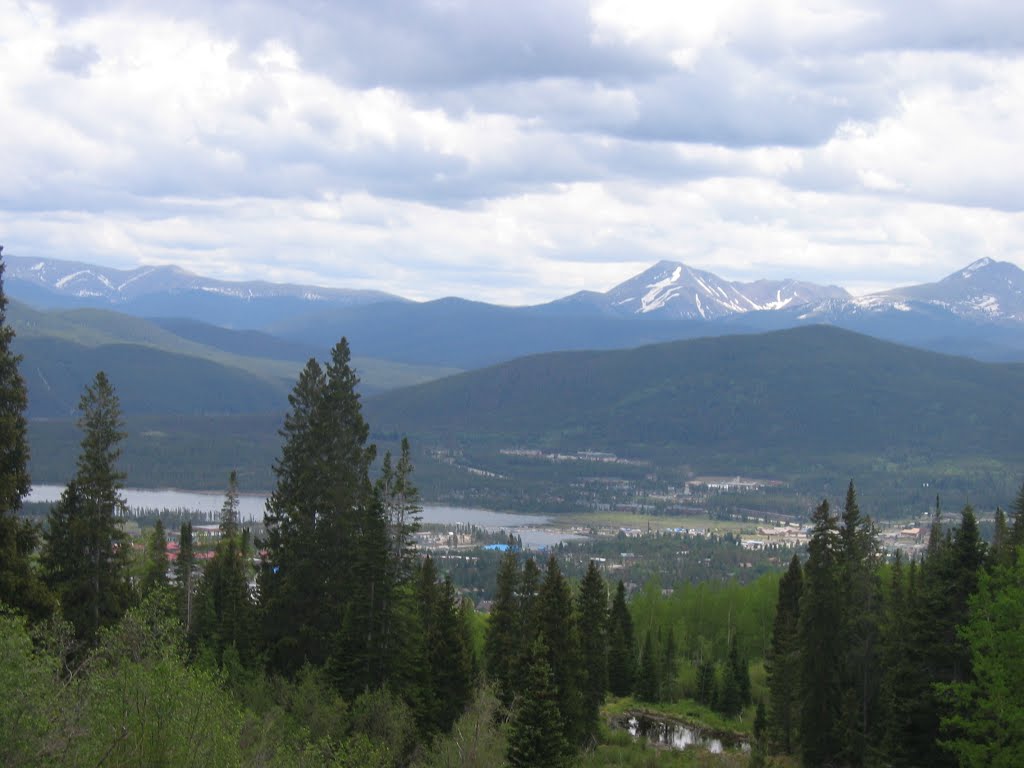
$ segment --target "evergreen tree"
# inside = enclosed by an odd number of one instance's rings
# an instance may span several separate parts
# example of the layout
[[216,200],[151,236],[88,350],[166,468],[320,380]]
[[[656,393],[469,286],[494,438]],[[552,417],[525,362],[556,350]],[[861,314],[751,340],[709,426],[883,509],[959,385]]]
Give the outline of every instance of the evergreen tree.
[[548,651],[548,661],[557,694],[564,730],[565,740],[571,745],[582,744],[587,724],[583,721],[580,685],[580,647],[577,622],[569,585],[562,574],[555,556],[550,556],[537,602],[538,625]]
[[541,572],[534,558],[530,557],[524,563],[519,582],[519,621],[524,659],[529,652],[534,638],[538,630],[537,608],[541,582]]
[[634,683],[636,651],[632,619],[625,598],[625,588],[621,579],[618,583],[609,614],[609,649],[608,666],[609,690],[616,696],[627,696],[632,692]]
[[715,664],[710,658],[706,658],[698,664],[697,673],[697,688],[696,695],[697,701],[701,704],[709,707],[713,705],[716,695]]
[[247,535],[237,534],[218,541],[212,558],[205,565],[195,598],[194,634],[197,640],[211,650],[218,661],[223,659],[227,650],[233,647],[241,664],[246,665],[252,661],[251,643],[256,625],[255,608],[249,591],[249,559]]
[[265,513],[267,559],[260,573],[260,592],[264,617],[264,639],[272,668],[293,673],[303,663],[324,664],[327,660],[340,690],[348,696],[383,683],[390,648],[385,643],[395,585],[388,567],[388,531],[383,500],[369,480],[369,468],[375,456],[375,446],[367,444],[369,430],[362,416],[348,345],[344,338],[333,349],[326,369],[310,359],[289,398],[290,410],[284,421],[281,455],[274,468],[276,483]]
[[723,667],[719,684],[715,699],[715,708],[728,717],[735,717],[740,714],[745,703],[745,697],[749,696],[750,690],[749,672],[746,662],[739,657],[737,638],[735,634],[731,637],[729,652],[726,663]]
[[412,479],[413,468],[408,440],[403,437],[399,462],[393,467],[391,453],[385,453],[381,474],[376,483],[375,489],[386,525],[386,566],[383,576],[385,586],[381,608],[381,657],[390,668],[389,675],[397,681],[414,674],[408,665],[415,654],[410,651],[409,635],[415,620],[415,610],[409,600],[416,560],[414,534],[418,530],[421,513],[418,490]]
[[1024,639],[1021,631],[1024,626],[1024,560],[1010,566],[1001,566],[993,573],[981,572],[977,592],[970,599],[969,618],[960,632],[970,651],[972,676],[940,687],[940,695],[951,698],[953,706],[942,721],[946,738],[941,744],[966,766],[1024,766],[1024,701],[1019,687],[1024,675]]
[[385,454],[381,474],[377,484],[387,522],[390,570],[395,574],[396,581],[402,582],[410,577],[414,566],[415,556],[413,536],[419,528],[422,510],[420,505],[419,492],[412,479],[413,468],[409,440],[403,436],[398,463],[392,468],[392,458],[390,452]]
[[881,656],[882,674],[880,690],[880,721],[883,725],[878,747],[878,760],[897,768],[908,768],[917,764],[917,754],[909,736],[917,731],[917,720],[920,710],[917,694],[927,686],[922,667],[916,660],[913,634],[915,625],[912,617],[916,603],[916,561],[911,561],[908,575],[904,576],[901,556],[898,551],[890,575],[889,595],[884,612]]
[[942,513],[940,499],[937,494],[935,502],[935,507],[929,532],[929,536],[926,553],[927,556],[933,558],[937,556],[944,543],[942,521],[941,522]]
[[239,506],[239,496],[236,470],[231,470],[228,485],[220,515],[219,525],[222,538],[230,538],[236,536],[238,532],[240,515]]
[[809,556],[804,568],[803,591],[800,608],[799,629],[801,652],[801,715],[800,724],[802,757],[805,765],[824,766],[835,762],[841,751],[841,745],[836,737],[841,697],[841,659],[839,578],[838,569],[840,543],[836,517],[831,514],[827,500],[823,500],[812,516],[812,533],[808,546]]
[[168,567],[167,548],[167,540],[162,520],[158,517],[157,519],[146,550],[146,559],[140,592],[143,596],[147,596],[154,591],[167,587],[168,583],[167,576]]
[[938,693],[939,687],[967,682],[971,675],[969,650],[958,628],[968,621],[968,598],[976,590],[978,576],[985,559],[985,553],[973,512],[968,505],[962,512],[960,525],[930,549],[921,569],[917,598],[911,606],[910,649],[920,670],[909,680],[896,711],[908,710],[904,717],[909,727],[904,734],[908,754],[912,756],[913,764],[941,767],[956,765],[955,756],[940,746],[940,720],[949,714],[947,700]]
[[1011,508],[1013,515],[1013,522],[1010,530],[1009,545],[1011,553],[1011,559],[1014,563],[1018,559],[1020,548],[1024,546],[1024,483],[1023,481]]
[[427,733],[447,733],[456,719],[462,714],[472,697],[472,668],[455,599],[454,587],[449,577],[439,583],[432,559],[427,556],[420,567],[416,589],[416,602],[419,608],[423,656],[420,662],[420,685],[417,694],[417,714],[422,730]]
[[799,715],[800,656],[799,633],[799,613],[802,590],[802,570],[798,555],[793,555],[788,570],[779,581],[779,592],[770,649],[766,662],[770,703],[768,725],[770,741],[783,753],[792,754],[795,748]]
[[852,480],[848,487],[840,528],[839,570],[841,639],[843,646],[840,656],[843,666],[841,671],[843,695],[841,716],[837,724],[843,747],[843,762],[852,766],[864,766],[876,723],[878,688],[878,632],[877,615],[880,598],[880,588],[877,577],[877,534],[870,519],[860,514]]
[[511,719],[507,760],[512,768],[559,768],[567,764],[570,751],[563,734],[564,730],[559,704],[560,698],[548,662],[549,653],[542,634],[533,643],[525,659],[525,675],[522,695],[517,701],[517,706]]
[[729,663],[739,691],[741,706],[746,706],[752,704],[752,689],[749,671],[749,664],[746,658],[740,655],[737,636],[734,634],[731,642],[729,658]]
[[989,563],[993,568],[1010,565],[1013,561],[1011,543],[1011,533],[1005,513],[1001,508],[997,506],[994,518],[994,528],[992,544],[989,550]]
[[37,527],[19,517],[18,513],[29,490],[27,425],[24,413],[27,406],[26,388],[18,368],[20,358],[10,349],[15,334],[6,322],[7,301],[3,286],[4,265],[0,245],[0,602],[22,611],[32,620],[40,620],[50,615],[54,608],[54,597],[34,570],[31,559],[39,538]]
[[253,659],[252,642],[256,627],[256,613],[249,587],[250,573],[249,530],[239,532],[237,474],[232,470],[221,511],[220,526],[221,535],[214,551],[213,558],[207,562],[195,598],[196,611],[194,633],[197,640],[211,650],[218,661],[223,661],[228,650],[232,648],[240,663],[247,666]]
[[661,682],[660,691],[661,699],[667,701],[673,701],[676,678],[676,656],[677,650],[673,627],[669,626],[662,652],[662,665],[659,675]]
[[190,521],[181,524],[179,539],[179,551],[174,564],[175,592],[179,618],[187,635],[192,634],[193,624],[193,613],[195,593],[194,575],[195,561],[193,546],[192,526]]
[[764,768],[767,764],[768,738],[768,719],[763,701],[758,701],[753,727],[754,742],[751,746],[751,755],[747,768]]
[[578,604],[581,668],[582,713],[583,733],[585,740],[596,739],[600,706],[604,701],[608,683],[608,647],[607,626],[608,604],[607,587],[595,562],[591,560],[578,592]]
[[118,516],[125,506],[120,494],[125,476],[115,468],[123,437],[119,401],[105,374],[101,371],[86,389],[79,404],[81,415],[78,424],[84,433],[75,477],[51,512],[48,523],[43,558],[51,586],[59,596],[64,616],[73,623],[78,637],[90,643],[94,642],[100,628],[114,624],[129,607],[133,596],[128,576],[128,545]]
[[[281,454],[274,467],[276,486],[266,504],[264,519],[266,538],[262,545],[267,555],[260,569],[259,584],[263,624],[263,641],[270,669],[294,673],[306,662],[321,666],[328,657],[320,607],[325,595],[320,583],[317,524],[328,508],[323,489],[325,467],[317,460],[322,450],[317,432],[326,378],[318,361],[310,359],[300,374],[289,399],[290,410],[280,433],[282,440]],[[331,616],[332,622],[337,627],[337,616]]]
[[519,570],[516,552],[510,547],[502,557],[497,574],[496,590],[487,628],[484,650],[486,671],[500,701],[507,707],[511,705],[515,692],[518,660],[525,655],[521,643],[523,636],[520,624],[520,610],[518,594]]
[[957,620],[951,635],[951,644],[955,653],[952,670],[952,682],[963,682],[970,678],[970,653],[959,631],[959,626],[967,622],[969,601],[976,591],[980,574],[986,559],[986,546],[981,537],[976,518],[969,504],[961,511],[961,523],[953,532],[952,560],[950,607]]
[[659,697],[659,689],[658,666],[655,649],[652,639],[652,634],[649,630],[645,635],[640,656],[639,668],[636,680],[636,695],[641,701],[650,702],[656,702]]

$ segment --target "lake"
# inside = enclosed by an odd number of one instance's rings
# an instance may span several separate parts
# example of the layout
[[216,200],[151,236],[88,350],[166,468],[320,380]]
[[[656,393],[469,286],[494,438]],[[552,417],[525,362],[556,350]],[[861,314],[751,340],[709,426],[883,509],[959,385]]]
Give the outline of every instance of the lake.
[[[580,537],[546,527],[552,522],[549,517],[510,512],[500,512],[482,509],[439,505],[423,505],[422,522],[426,524],[446,525],[467,524],[493,531],[504,530],[521,537],[525,548],[540,549]],[[142,489],[126,488],[121,492],[129,507],[151,509],[184,509],[209,513],[219,513],[224,500],[224,493],[189,491],[170,489]],[[245,520],[261,520],[263,515],[266,497],[262,495],[242,494],[239,498],[240,517]],[[53,485],[34,485],[27,498],[27,502],[53,502],[58,500],[65,487]]]

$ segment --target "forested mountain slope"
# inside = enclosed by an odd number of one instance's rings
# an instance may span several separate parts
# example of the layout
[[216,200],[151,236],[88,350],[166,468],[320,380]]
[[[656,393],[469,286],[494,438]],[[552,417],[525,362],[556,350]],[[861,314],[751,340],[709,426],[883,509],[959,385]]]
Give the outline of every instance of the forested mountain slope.
[[380,432],[402,431],[421,441],[573,449],[604,449],[634,455],[677,457],[714,453],[791,455],[800,461],[812,461],[816,454],[907,451],[953,456],[976,455],[1006,457],[1024,455],[1019,436],[1024,428],[1024,365],[989,364],[912,349],[822,325],[767,334],[698,339],[643,347],[626,351],[560,353],[533,356],[368,399],[366,405],[369,423]]

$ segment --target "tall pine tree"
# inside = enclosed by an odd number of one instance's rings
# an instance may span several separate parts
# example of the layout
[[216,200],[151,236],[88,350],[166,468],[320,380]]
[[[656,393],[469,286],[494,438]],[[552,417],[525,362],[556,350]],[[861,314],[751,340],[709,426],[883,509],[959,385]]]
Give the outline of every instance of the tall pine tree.
[[162,520],[158,516],[146,548],[146,559],[140,591],[144,597],[168,586],[167,573],[168,569],[167,540]]
[[778,598],[769,654],[766,663],[769,693],[768,732],[770,742],[784,754],[792,754],[796,745],[799,710],[800,673],[799,616],[803,582],[801,565],[798,556],[794,554],[787,571],[780,580]]
[[659,667],[654,643],[652,637],[652,632],[648,630],[645,634],[640,656],[639,665],[636,681],[636,697],[642,701],[652,703],[657,701],[659,697],[660,682],[659,677]]
[[609,689],[614,696],[627,696],[633,691],[636,665],[636,649],[633,624],[627,604],[624,583],[620,580],[617,585],[609,615],[608,637],[609,647],[608,667]]
[[832,515],[827,500],[823,500],[812,516],[812,532],[808,547],[809,555],[804,570],[803,593],[800,606],[799,629],[801,652],[801,713],[800,724],[802,757],[805,765],[823,766],[834,763],[840,754],[842,745],[837,737],[842,687],[840,676],[842,650],[840,620],[839,570],[840,543],[836,517]]
[[568,763],[570,748],[565,738],[560,703],[560,697],[548,663],[549,651],[541,634],[532,644],[524,660],[523,695],[519,698],[510,723],[509,744],[507,758],[511,768],[560,768]]
[[497,573],[496,590],[488,623],[484,647],[485,667],[489,679],[493,684],[499,699],[506,707],[510,706],[514,697],[517,680],[518,660],[525,655],[522,646],[523,635],[520,624],[520,609],[518,593],[520,576],[516,551],[510,547],[502,557]]
[[214,551],[213,558],[206,563],[195,599],[196,608],[194,633],[198,642],[210,650],[218,661],[222,661],[227,650],[233,648],[242,664],[249,664],[253,658],[253,639],[256,628],[256,612],[249,586],[251,566],[248,530],[239,531],[238,487],[236,473],[231,471],[220,518],[220,536]]
[[7,300],[3,287],[4,263],[0,257],[0,602],[24,612],[32,619],[39,620],[51,614],[56,605],[53,596],[33,568],[31,558],[38,541],[38,528],[19,517],[18,513],[29,490],[27,425],[24,413],[27,406],[27,393],[17,365],[21,359],[10,349],[15,334],[6,321]]
[[411,604],[412,584],[416,561],[414,534],[418,530],[421,511],[418,490],[412,479],[413,467],[408,439],[403,437],[399,461],[393,466],[390,452],[384,455],[381,474],[376,483],[375,490],[386,521],[387,552],[384,579],[386,585],[381,610],[382,615],[380,640],[381,656],[390,667],[390,675],[395,678],[408,677],[413,671],[407,667],[414,655],[410,647],[409,638],[415,618],[415,610]]
[[368,478],[376,450],[368,441],[369,429],[362,415],[348,343],[344,338],[334,348],[325,369],[310,359],[289,398],[290,410],[285,419],[281,455],[274,467],[276,486],[268,502],[264,520],[267,537],[263,545],[267,555],[259,577],[264,619],[264,640],[272,668],[292,673],[304,663],[327,664],[340,690],[348,696],[383,683],[393,650],[385,642],[393,608],[394,576],[388,565],[389,539],[384,500]]
[[420,620],[421,656],[418,662],[419,684],[415,697],[417,714],[422,730],[427,734],[447,733],[456,719],[463,713],[472,696],[472,664],[462,627],[453,584],[448,576],[440,583],[432,560],[428,555],[421,564],[416,582],[416,600]]
[[1023,481],[1011,507],[1012,517],[1012,525],[1010,529],[1009,544],[1011,552],[1010,558],[1012,562],[1016,562],[1020,555],[1020,550],[1024,545],[1024,483]]
[[591,560],[578,592],[578,605],[580,648],[582,705],[581,720],[584,739],[588,741],[596,738],[600,707],[604,700],[608,682],[607,662],[608,658],[607,622],[608,604],[607,587],[595,562]]
[[868,756],[869,745],[875,737],[879,681],[878,676],[880,585],[878,581],[877,535],[870,518],[861,515],[852,480],[848,487],[840,528],[839,569],[841,640],[844,647],[841,654],[843,699],[838,735],[842,742],[844,763],[851,766],[863,766]]
[[192,634],[195,592],[195,558],[193,544],[192,526],[190,521],[181,524],[179,536],[179,549],[173,568],[175,583],[175,593],[179,618],[187,635]]
[[129,607],[133,596],[128,573],[128,548],[120,517],[125,505],[120,493],[125,476],[116,467],[121,451],[120,444],[124,437],[119,401],[106,375],[101,370],[86,389],[79,403],[80,415],[78,425],[84,432],[75,477],[51,512],[48,523],[43,558],[51,585],[59,595],[64,616],[72,622],[79,638],[89,643],[94,642],[100,628],[115,623]]
[[580,650],[577,620],[568,583],[562,574],[556,558],[551,556],[548,562],[537,603],[538,625],[548,651],[548,660],[553,682],[557,691],[559,706],[563,722],[565,739],[571,745],[577,745],[583,742],[587,725],[583,720],[580,684]]

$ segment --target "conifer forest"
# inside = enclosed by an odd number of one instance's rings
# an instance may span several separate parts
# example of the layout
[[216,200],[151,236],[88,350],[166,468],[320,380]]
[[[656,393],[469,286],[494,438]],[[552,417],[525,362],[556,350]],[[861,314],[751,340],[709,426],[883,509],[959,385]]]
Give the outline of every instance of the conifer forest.
[[[26,396],[0,282],[0,766],[271,766],[568,768],[572,766],[1022,766],[1024,757],[1024,488],[995,512],[994,533],[985,541],[971,506],[947,511],[937,498],[926,549],[914,557],[883,549],[871,518],[861,514],[854,482],[835,505],[824,499],[812,513],[808,543],[780,569],[744,584],[637,585],[632,591],[591,560],[582,578],[569,578],[556,550],[543,557],[511,545],[502,557],[486,615],[460,595],[447,567],[413,545],[421,505],[408,441],[395,454],[378,455],[363,415],[348,343],[341,338],[325,362],[308,361],[290,394],[261,533],[256,536],[239,516],[237,477],[227,476],[218,531],[170,530],[158,519],[140,548],[129,541],[121,524],[127,478],[118,467],[124,428],[116,386],[101,370],[81,394],[78,425],[81,439],[72,477],[42,526],[19,514],[29,490]],[[637,732],[640,720],[695,728],[716,744],[673,750]],[[170,561],[168,538],[179,543]]]

